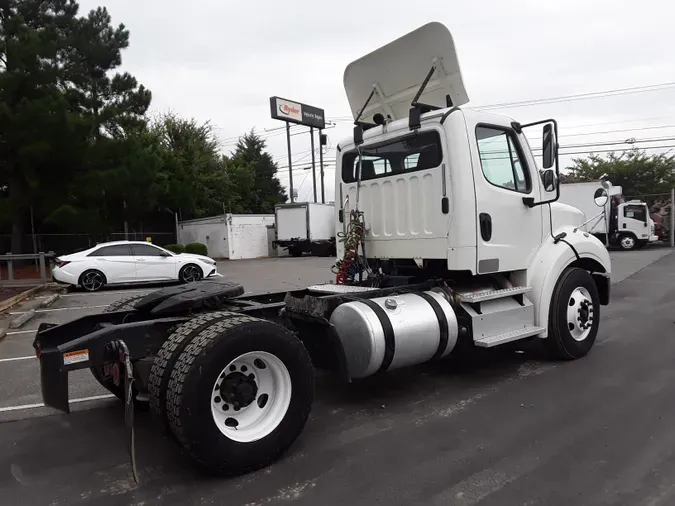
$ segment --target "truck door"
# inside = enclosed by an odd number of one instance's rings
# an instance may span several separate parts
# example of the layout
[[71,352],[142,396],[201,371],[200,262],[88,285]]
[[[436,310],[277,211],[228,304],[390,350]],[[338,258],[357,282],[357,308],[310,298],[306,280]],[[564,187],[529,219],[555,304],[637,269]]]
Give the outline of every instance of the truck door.
[[524,269],[528,267],[542,240],[542,206],[529,207],[524,204],[523,197],[531,197],[540,202],[541,190],[534,161],[521,134],[516,133],[510,124],[495,124],[494,116],[487,115],[486,122],[474,121],[468,124],[469,132],[473,131],[475,141],[471,145],[473,172],[476,199],[477,273],[503,272]]
[[648,221],[648,213],[647,206],[643,203],[638,204],[627,203],[623,205],[623,209],[619,216],[619,232],[633,232],[639,240],[649,239],[650,229]]

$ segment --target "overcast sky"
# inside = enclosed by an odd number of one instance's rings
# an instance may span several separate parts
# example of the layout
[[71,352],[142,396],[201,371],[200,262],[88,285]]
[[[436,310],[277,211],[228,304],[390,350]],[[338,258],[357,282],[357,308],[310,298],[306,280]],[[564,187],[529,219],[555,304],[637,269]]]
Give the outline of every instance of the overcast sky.
[[[107,6],[115,24],[123,22],[131,32],[131,46],[123,54],[123,67],[153,92],[152,112],[171,111],[215,124],[224,152],[230,152],[237,137],[253,128],[267,137],[268,148],[280,166],[287,166],[286,141],[283,130],[267,132],[284,124],[269,117],[269,96],[277,95],[323,108],[337,126],[327,131],[331,148],[325,157],[333,160],[337,142],[351,133],[350,111],[341,80],[346,64],[427,22],[436,20],[448,26],[454,37],[471,106],[536,99],[675,82],[675,62],[672,37],[675,6],[665,1],[569,0],[560,3],[537,0],[485,0],[473,3],[454,0],[429,0],[373,2],[346,0],[334,3],[299,0],[289,1],[167,0],[80,0],[81,14],[99,5]],[[658,91],[497,110],[523,122],[554,116],[560,121],[561,146],[616,141],[634,137],[641,146],[675,146],[675,141],[640,142],[644,139],[675,137],[675,85]],[[293,161],[301,166],[310,161],[309,134],[292,136]],[[311,171],[294,170],[294,186],[299,189],[299,201],[312,199]],[[334,170],[326,170],[326,199],[333,200]],[[281,169],[279,178],[287,186],[288,171]],[[566,151],[589,151],[589,146]]]

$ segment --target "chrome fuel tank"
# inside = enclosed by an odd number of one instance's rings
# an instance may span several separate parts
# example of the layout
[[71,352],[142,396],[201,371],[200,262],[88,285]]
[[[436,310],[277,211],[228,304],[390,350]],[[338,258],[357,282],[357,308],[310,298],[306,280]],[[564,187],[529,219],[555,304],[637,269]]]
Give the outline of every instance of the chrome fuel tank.
[[345,352],[350,378],[363,378],[381,371],[417,364],[448,355],[456,344],[458,333],[458,325],[456,316],[450,304],[440,293],[428,291],[356,301],[340,305],[329,318],[340,339]]

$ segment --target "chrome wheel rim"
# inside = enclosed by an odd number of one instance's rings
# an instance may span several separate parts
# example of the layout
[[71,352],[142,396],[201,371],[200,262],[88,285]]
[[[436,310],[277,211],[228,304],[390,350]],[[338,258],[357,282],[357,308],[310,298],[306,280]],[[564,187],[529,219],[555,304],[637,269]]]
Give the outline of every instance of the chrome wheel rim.
[[186,266],[183,271],[183,281],[188,282],[192,282],[197,281],[201,278],[201,274],[198,268],[194,266]]
[[211,399],[211,410],[214,422],[223,435],[242,444],[259,440],[270,434],[281,424],[290,406],[292,389],[290,373],[282,361],[273,354],[257,351],[241,355],[227,365],[219,375],[212,390]]
[[567,321],[568,329],[573,339],[580,342],[587,338],[591,331],[595,318],[593,302],[590,294],[585,287],[577,287],[570,296],[567,306]]
[[82,283],[83,288],[88,291],[95,291],[101,288],[104,284],[103,277],[100,273],[96,272],[88,272],[83,276]]
[[630,236],[626,236],[621,239],[621,244],[623,248],[627,249],[631,249],[633,248],[635,244],[635,240],[631,237]]

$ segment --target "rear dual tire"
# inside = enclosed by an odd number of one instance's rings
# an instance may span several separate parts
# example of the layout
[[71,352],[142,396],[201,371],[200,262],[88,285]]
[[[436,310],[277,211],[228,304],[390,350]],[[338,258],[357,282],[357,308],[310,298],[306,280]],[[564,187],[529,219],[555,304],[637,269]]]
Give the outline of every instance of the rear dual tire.
[[280,457],[300,434],[309,416],[314,392],[313,369],[309,355],[300,341],[284,327],[268,321],[234,313],[203,314],[179,327],[162,347],[152,368],[149,383],[150,402],[153,409],[173,435],[195,460],[211,472],[221,475],[235,475],[250,472],[268,465]]

